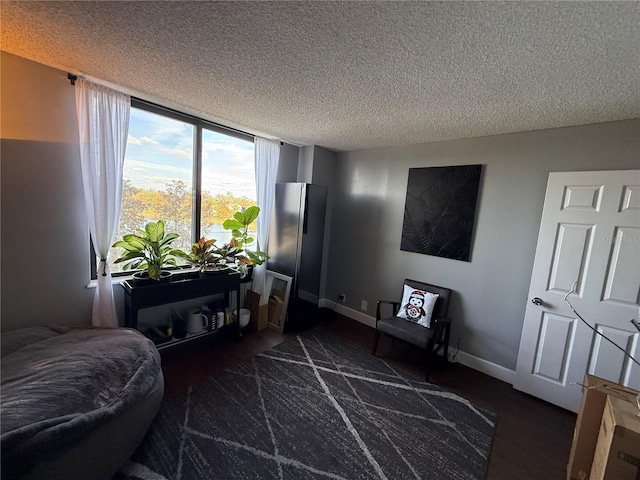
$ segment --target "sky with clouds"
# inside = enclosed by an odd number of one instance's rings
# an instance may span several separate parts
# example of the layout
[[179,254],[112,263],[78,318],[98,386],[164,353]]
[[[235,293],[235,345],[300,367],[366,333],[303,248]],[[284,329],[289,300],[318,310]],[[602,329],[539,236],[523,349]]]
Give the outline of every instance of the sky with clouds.
[[[132,107],[130,119],[129,133],[124,166],[124,179],[130,181],[134,186],[147,189],[164,190],[167,183],[177,179],[190,186],[192,182],[195,126]],[[208,130],[203,131],[202,189],[214,195],[229,192],[255,200],[254,143]]]

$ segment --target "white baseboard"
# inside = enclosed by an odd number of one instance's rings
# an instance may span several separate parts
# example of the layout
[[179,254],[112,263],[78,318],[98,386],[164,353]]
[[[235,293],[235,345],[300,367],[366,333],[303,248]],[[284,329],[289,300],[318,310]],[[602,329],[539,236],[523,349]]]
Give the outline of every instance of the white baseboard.
[[318,302],[318,307],[320,308],[324,308],[333,309],[337,304],[337,302],[330,301],[325,298],[321,298]]
[[[515,371],[511,370],[489,361],[485,360],[462,351],[459,351],[456,357],[456,361],[466,366],[513,385],[515,375]],[[451,356],[451,345],[448,352]]]
[[334,309],[337,312],[348,317],[366,325],[373,328],[375,327],[376,321],[375,317],[372,317],[363,312],[352,309],[341,304],[337,304]]
[[301,299],[314,304],[319,305],[319,298],[318,296],[308,292],[299,289],[298,293],[298,297]]
[[[515,371],[467,353],[463,351],[457,351],[456,361],[468,367],[513,385],[515,375]],[[318,307],[330,308],[343,315],[373,328],[375,327],[375,318],[364,313],[350,308],[342,304],[336,303],[323,298],[319,300]],[[453,354],[451,346],[449,348],[449,355]]]
[[352,309],[344,305],[337,302],[331,301],[325,298],[319,299],[318,306],[320,308],[328,308],[333,310],[341,314],[366,325],[371,327],[375,327],[375,318],[370,316],[363,312]]

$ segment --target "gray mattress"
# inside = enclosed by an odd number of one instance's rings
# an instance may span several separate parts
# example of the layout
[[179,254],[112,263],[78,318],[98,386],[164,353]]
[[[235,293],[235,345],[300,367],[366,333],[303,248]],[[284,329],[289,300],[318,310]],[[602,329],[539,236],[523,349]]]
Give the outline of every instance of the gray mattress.
[[34,327],[2,333],[1,365],[0,442],[3,478],[109,478],[134,450],[157,412],[162,395],[163,383],[159,354],[152,342],[135,330],[121,328],[109,329],[50,327]]

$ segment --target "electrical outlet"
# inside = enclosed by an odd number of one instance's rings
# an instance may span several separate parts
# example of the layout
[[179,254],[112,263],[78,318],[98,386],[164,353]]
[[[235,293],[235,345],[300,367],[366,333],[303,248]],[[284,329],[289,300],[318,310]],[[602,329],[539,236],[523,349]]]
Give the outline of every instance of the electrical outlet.
[[341,303],[345,303],[346,301],[346,294],[343,293],[338,295],[338,299],[339,299]]
[[366,300],[361,300],[361,310],[363,311],[367,311],[368,303]]

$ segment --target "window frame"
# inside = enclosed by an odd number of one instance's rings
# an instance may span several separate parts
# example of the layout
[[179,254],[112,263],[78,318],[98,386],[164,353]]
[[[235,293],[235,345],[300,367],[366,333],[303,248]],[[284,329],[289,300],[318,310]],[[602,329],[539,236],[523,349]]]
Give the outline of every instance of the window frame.
[[[131,108],[135,108],[193,125],[194,129],[193,177],[193,184],[192,197],[193,201],[192,216],[192,243],[200,238],[201,230],[200,220],[202,209],[202,162],[203,130],[209,130],[246,141],[255,143],[255,135],[217,123],[136,97],[131,97]],[[89,234],[90,272],[92,281],[97,280],[97,257]],[[113,278],[130,277],[134,271],[111,273]]]

